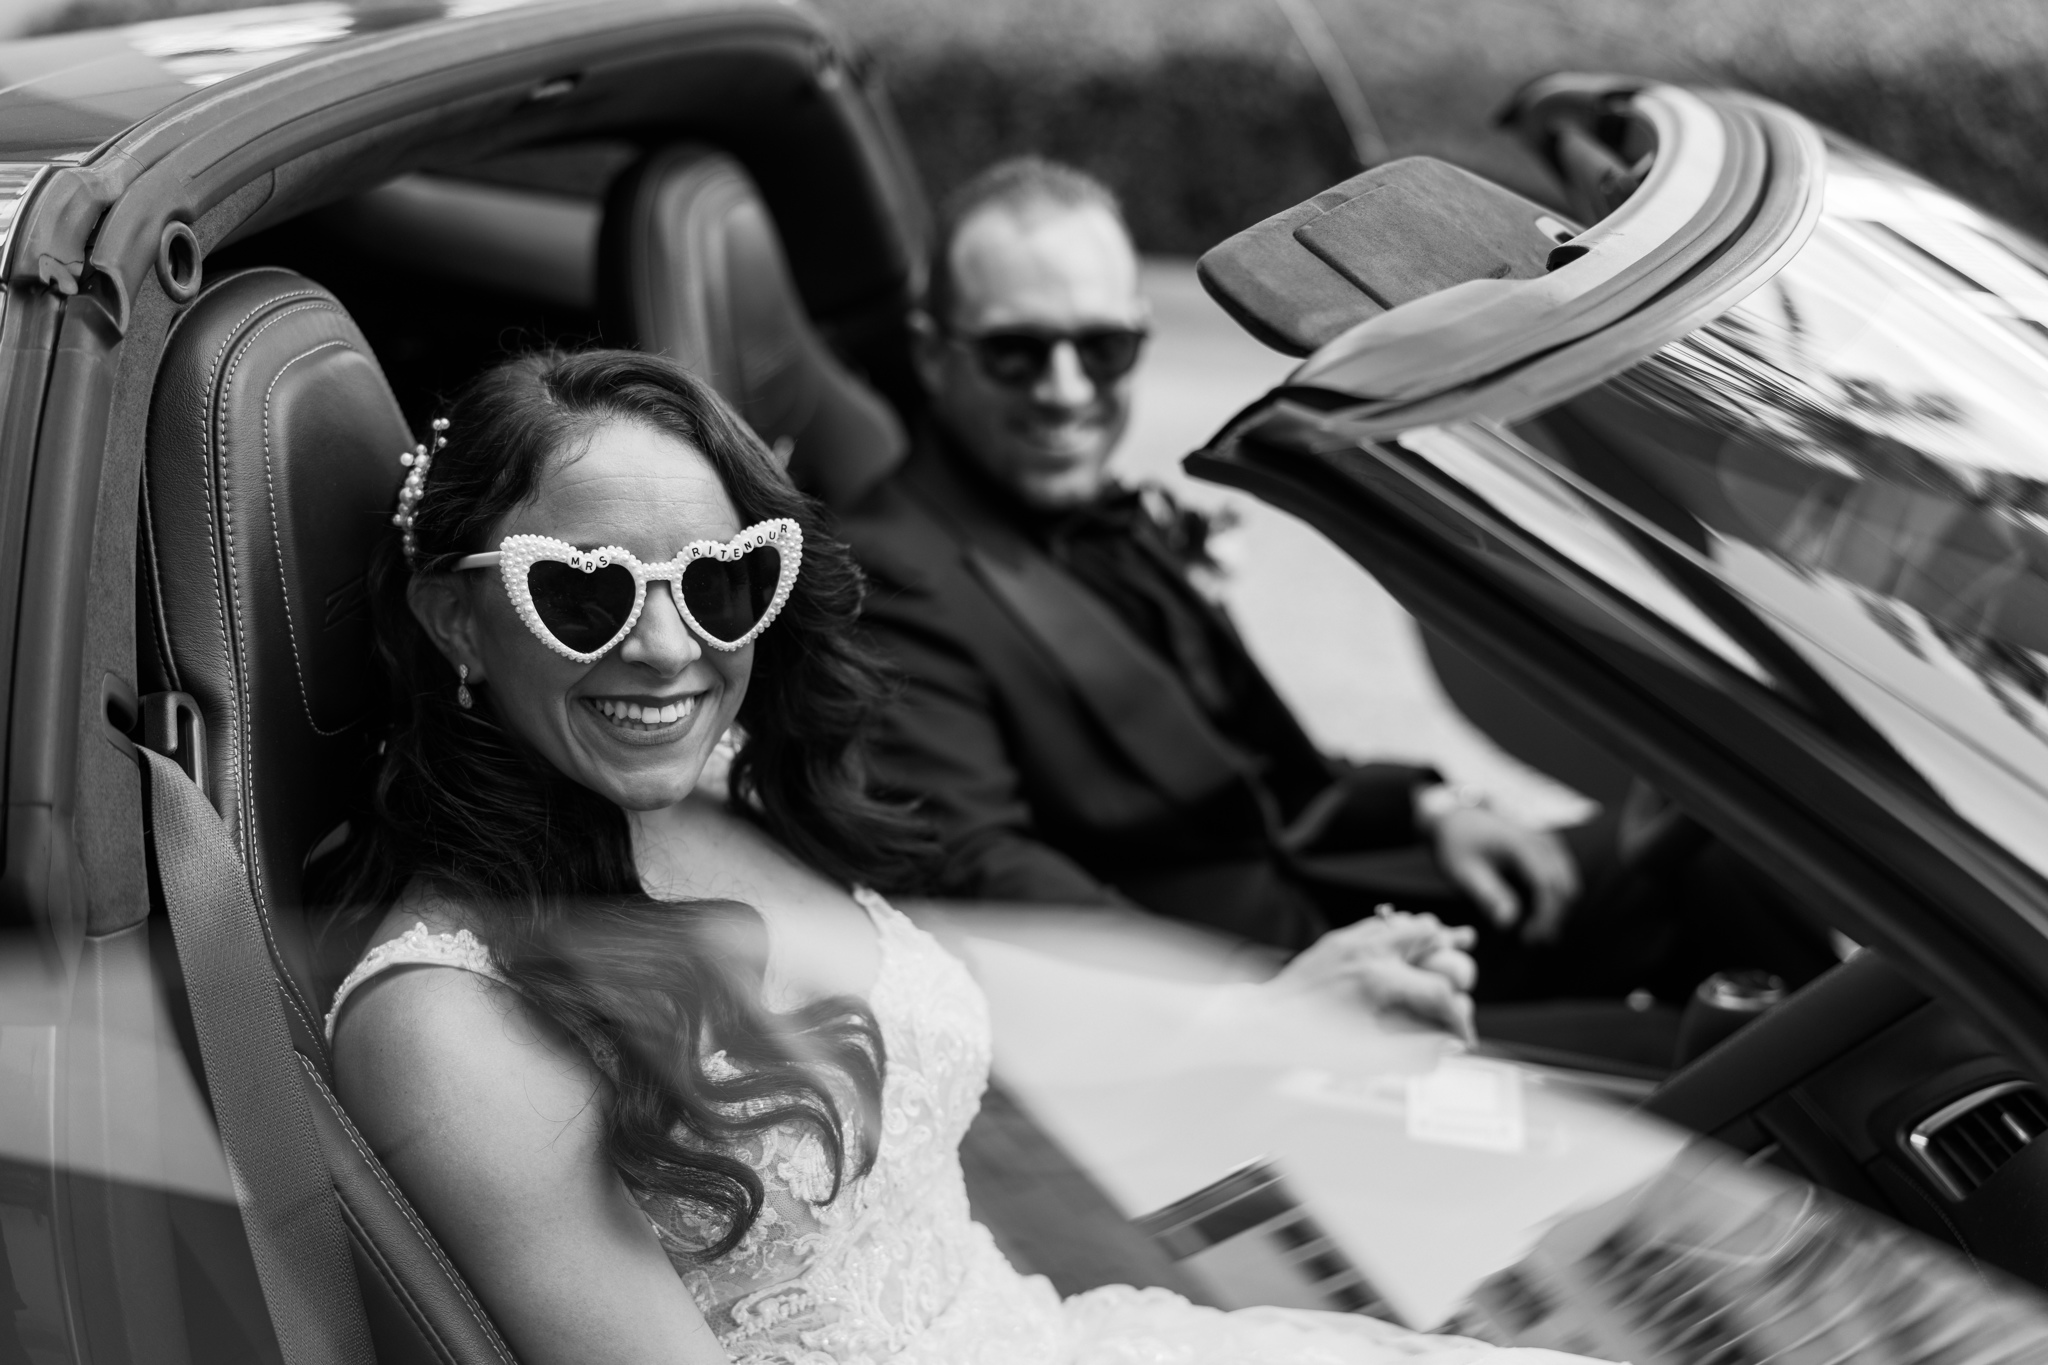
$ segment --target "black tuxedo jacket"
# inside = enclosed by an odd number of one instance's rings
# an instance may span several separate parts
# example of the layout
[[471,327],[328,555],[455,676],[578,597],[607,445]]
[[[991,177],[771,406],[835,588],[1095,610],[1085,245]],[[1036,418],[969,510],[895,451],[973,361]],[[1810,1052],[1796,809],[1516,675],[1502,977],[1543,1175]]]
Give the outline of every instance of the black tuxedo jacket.
[[[902,687],[877,734],[871,758],[881,788],[916,801],[941,830],[948,854],[944,893],[982,899],[1140,905],[1287,947],[1301,947],[1330,922],[1301,884],[1337,882],[1357,899],[1401,891],[1416,880],[1440,888],[1432,863],[1411,849],[1389,861],[1384,851],[1416,842],[1411,794],[1435,773],[1401,764],[1349,765],[1322,756],[1250,660],[1242,673],[1257,680],[1247,704],[1263,742],[1256,753],[1222,735],[1173,669],[1095,593],[1038,546],[977,476],[962,473],[927,432],[904,467],[844,518],[840,528],[870,579],[863,629],[902,673]],[[1223,640],[1242,654],[1235,631],[1216,613]],[[1189,588],[1200,611],[1215,611]]]

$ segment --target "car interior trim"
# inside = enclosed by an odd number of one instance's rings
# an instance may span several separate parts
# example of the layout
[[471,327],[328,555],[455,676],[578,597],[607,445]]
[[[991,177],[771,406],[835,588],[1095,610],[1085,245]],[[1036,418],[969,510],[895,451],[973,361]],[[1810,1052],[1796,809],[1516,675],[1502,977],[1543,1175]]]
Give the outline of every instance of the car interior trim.
[[[40,290],[20,297],[0,289],[6,303],[0,309],[0,450],[23,452],[34,448],[50,377],[51,359],[63,320],[62,296]],[[45,782],[23,783],[12,762],[15,738],[12,725],[0,726],[0,761],[6,761],[6,821],[1,825],[0,906],[21,907],[12,912],[25,921],[54,859],[49,856],[58,829],[68,822],[54,819],[54,796]],[[0,464],[0,544],[25,544],[35,466],[29,459],[11,458]],[[0,561],[0,640],[17,644],[24,613],[20,587],[25,561],[19,554]],[[0,713],[13,714],[13,699],[22,686],[11,667],[0,671]]]
[[597,305],[597,262],[601,209],[595,201],[535,190],[422,173],[399,177],[322,213],[323,217],[375,255],[422,270],[495,289],[523,293],[581,311],[594,311]]
[[1809,123],[1773,104],[1754,97],[1717,91],[1702,96],[1720,107],[1745,110],[1764,134],[1769,164],[1761,195],[1741,230],[1668,290],[1635,312],[1576,340],[1464,383],[1445,383],[1421,399],[1353,402],[1324,391],[1285,384],[1248,408],[1221,431],[1212,446],[1257,431],[1266,420],[1326,427],[1333,440],[1377,437],[1473,417],[1517,421],[1621,372],[1693,330],[1767,282],[1795,256],[1811,236],[1824,208],[1827,158],[1826,143]]
[[1715,92],[1715,100],[1748,105],[1758,117],[1769,145],[1770,173],[1764,196],[1746,229],[1669,297],[1575,345],[1542,357],[1474,390],[1464,409],[1510,422],[1553,405],[1561,395],[1594,386],[1646,355],[1701,326],[1773,278],[1811,238],[1824,207],[1826,146],[1812,126],[1765,102],[1744,95]]
[[1646,180],[1622,206],[1568,243],[1582,252],[1536,280],[1472,280],[1420,298],[1362,322],[1309,357],[1288,383],[1378,400],[1418,399],[1582,336],[1633,311],[1701,255],[1720,245],[1741,226],[1727,211],[1733,203],[1745,219],[1763,187],[1760,138],[1751,121],[1729,116],[1700,97],[1673,87],[1653,85],[1632,100],[1656,131],[1657,154]]
[[1477,416],[1509,423],[1548,409],[1566,396],[1587,390],[1633,366],[1646,356],[1697,329],[1773,278],[1804,247],[1819,221],[1825,204],[1826,145],[1812,126],[1761,100],[1715,91],[1716,102],[1744,103],[1756,110],[1769,144],[1770,174],[1755,216],[1740,234],[1672,291],[1642,310],[1583,339],[1473,384],[1413,404],[1358,411],[1358,434],[1390,434],[1409,426]]
[[[1936,1183],[1950,1199],[1961,1202],[1974,1191],[1938,1154],[1935,1145],[1936,1139],[1960,1120],[2004,1097],[2036,1089],[2032,1082],[2024,1080],[2008,1080],[1980,1088],[1944,1106],[1913,1125],[1906,1135],[1906,1149],[1923,1173]],[[2021,1131],[2015,1134],[2023,1148],[2041,1134]]]

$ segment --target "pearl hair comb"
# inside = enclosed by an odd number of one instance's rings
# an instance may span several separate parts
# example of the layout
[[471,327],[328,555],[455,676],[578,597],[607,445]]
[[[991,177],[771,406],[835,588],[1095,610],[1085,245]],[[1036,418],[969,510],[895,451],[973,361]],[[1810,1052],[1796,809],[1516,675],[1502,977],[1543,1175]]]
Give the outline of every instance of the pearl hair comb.
[[403,551],[408,567],[416,567],[417,546],[414,525],[417,506],[423,494],[433,457],[448,444],[444,433],[449,425],[447,418],[434,418],[431,423],[431,444],[424,442],[399,455],[399,463],[408,470],[397,496],[397,507],[391,519],[393,525],[401,531]]

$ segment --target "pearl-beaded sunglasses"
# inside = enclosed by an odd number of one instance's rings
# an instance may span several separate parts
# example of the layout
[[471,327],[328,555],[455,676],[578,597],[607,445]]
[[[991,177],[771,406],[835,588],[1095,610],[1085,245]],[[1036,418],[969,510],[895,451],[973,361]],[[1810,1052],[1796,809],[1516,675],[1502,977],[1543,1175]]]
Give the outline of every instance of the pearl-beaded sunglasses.
[[505,537],[498,550],[469,555],[455,562],[454,571],[499,567],[507,592],[523,622],[548,648],[578,663],[591,663],[603,656],[629,634],[643,611],[649,581],[667,582],[681,619],[708,646],[729,652],[755,640],[783,608],[795,583],[802,557],[802,532],[795,521],[784,518],[757,523],[726,542],[694,541],[667,562],[645,565],[624,548],[609,546],[585,550],[555,538],[524,534]]

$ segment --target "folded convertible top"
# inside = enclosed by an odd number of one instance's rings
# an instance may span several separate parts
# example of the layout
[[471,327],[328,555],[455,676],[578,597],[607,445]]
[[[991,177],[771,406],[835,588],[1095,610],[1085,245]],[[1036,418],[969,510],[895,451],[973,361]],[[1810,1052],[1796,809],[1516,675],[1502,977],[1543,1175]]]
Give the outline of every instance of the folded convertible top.
[[[1692,328],[1767,277],[1805,239],[1818,212],[1824,146],[1810,125],[1772,104],[1744,96],[1581,76],[1549,78],[1521,97],[1509,114],[1529,140],[1550,153],[1582,213],[1605,213],[1585,229],[1483,178],[1422,157],[1386,164],[1230,238],[1201,259],[1200,277],[1219,302],[1262,342],[1308,358],[1279,392],[1324,410],[1344,406],[1355,416],[1400,408],[1411,423],[1419,406],[1444,421],[1460,401],[1501,383],[1526,389],[1538,367],[1544,391],[1596,382],[1595,372],[1628,363]],[[1619,156],[1586,134],[1588,123],[1621,129]]]

